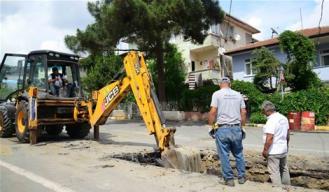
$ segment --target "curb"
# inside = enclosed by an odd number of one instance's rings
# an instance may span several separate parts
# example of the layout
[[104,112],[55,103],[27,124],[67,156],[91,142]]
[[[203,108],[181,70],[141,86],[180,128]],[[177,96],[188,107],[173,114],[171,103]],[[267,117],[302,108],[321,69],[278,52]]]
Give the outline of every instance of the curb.
[[[329,125],[325,126],[318,126],[316,125],[314,130],[308,131],[293,131],[296,132],[314,132],[312,133],[321,132],[329,132]],[[246,127],[249,128],[261,128],[265,125],[263,124],[246,124]]]
[[250,128],[248,127],[260,128],[264,128],[262,127],[266,124],[246,124],[245,127]]
[[315,126],[315,130],[318,131],[329,131],[329,125],[325,126]]

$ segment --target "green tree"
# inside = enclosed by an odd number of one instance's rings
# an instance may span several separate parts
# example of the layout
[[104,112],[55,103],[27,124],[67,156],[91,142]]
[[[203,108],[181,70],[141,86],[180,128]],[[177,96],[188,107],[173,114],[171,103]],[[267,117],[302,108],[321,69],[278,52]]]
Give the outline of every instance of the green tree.
[[[276,92],[275,91],[277,87],[278,77],[278,71],[280,64],[278,60],[270,50],[264,47],[257,49],[252,53],[254,57],[252,60],[252,66],[255,66],[256,72],[256,74],[253,81],[257,88],[263,92],[270,93]],[[275,81],[275,84],[273,84],[273,81]]]
[[321,83],[320,79],[317,76],[312,70],[312,64],[315,60],[315,47],[313,41],[299,33],[290,31],[286,31],[279,35],[279,43],[281,48],[287,55],[288,60],[286,66],[286,79],[288,86],[295,90],[300,90],[319,86]]
[[202,43],[204,39],[207,35],[207,31],[210,25],[221,22],[223,18],[223,11],[220,9],[218,0],[196,0],[192,1],[182,0],[105,0],[88,3],[88,10],[95,19],[95,23],[88,26],[84,31],[80,30],[73,36],[67,36],[65,41],[69,48],[75,51],[86,51],[90,53],[100,53],[113,49],[122,38],[127,42],[135,42],[141,50],[147,51],[150,55],[154,55],[156,61],[159,101],[165,101],[165,80],[164,61],[165,47],[172,36],[181,34],[187,40],[191,40],[197,43]]
[[81,65],[86,69],[87,69],[87,76],[82,79],[82,82],[86,91],[90,92],[101,88],[110,82],[116,74],[121,69],[123,65],[122,62],[122,58],[113,54],[106,56],[90,56],[80,61]]
[[[185,75],[184,63],[181,54],[177,49],[175,45],[167,44],[166,47],[167,51],[164,55],[164,73],[166,85],[165,83],[165,89],[168,102],[169,101],[177,101],[181,98],[182,94],[182,90],[184,89],[184,82],[186,74]],[[157,75],[156,64],[154,60],[150,60],[148,61],[149,65],[148,65],[154,81],[155,87],[158,83],[158,80],[155,78],[159,75]]]

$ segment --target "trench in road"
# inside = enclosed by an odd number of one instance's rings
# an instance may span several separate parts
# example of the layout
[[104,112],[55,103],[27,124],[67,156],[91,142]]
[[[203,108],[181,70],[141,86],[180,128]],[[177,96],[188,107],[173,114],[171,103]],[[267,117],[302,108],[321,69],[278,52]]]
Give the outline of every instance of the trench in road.
[[[289,166],[292,186],[297,186],[315,189],[329,190],[329,164],[328,160],[320,160],[314,163],[318,165],[315,168],[313,164],[309,164],[308,160],[299,157],[289,156]],[[260,155],[256,153],[245,153],[246,169],[246,176],[248,180],[258,182],[270,182],[269,174],[267,170],[266,163]],[[157,166],[161,167],[159,160],[161,156],[159,152],[141,152],[137,153],[125,153],[107,156],[100,159],[105,161],[108,159],[114,158],[133,162],[138,163],[144,165],[148,165]],[[222,176],[221,173],[220,161],[218,160],[218,156],[216,152],[211,150],[201,150],[201,169],[200,173],[212,175]],[[231,160],[231,165],[236,176],[235,162],[233,158]]]

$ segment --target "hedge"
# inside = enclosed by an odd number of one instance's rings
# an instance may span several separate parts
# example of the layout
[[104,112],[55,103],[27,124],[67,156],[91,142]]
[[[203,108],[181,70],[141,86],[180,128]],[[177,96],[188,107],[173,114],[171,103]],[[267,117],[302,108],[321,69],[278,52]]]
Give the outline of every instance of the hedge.
[[198,88],[194,90],[190,90],[189,91],[188,86],[185,86],[184,90],[180,90],[184,93],[181,99],[178,103],[179,103],[179,109],[185,111],[191,111],[208,112],[210,109],[211,98],[213,93],[219,89],[218,85],[205,85],[203,86]]
[[272,101],[276,106],[278,111],[285,115],[286,115],[291,111],[300,111],[298,112],[306,111],[310,111],[315,112],[316,124],[321,125],[325,125],[328,123],[329,113],[329,88],[316,88],[289,93],[284,95],[284,98],[281,102],[281,97],[279,94],[269,95],[268,100]]
[[[316,124],[320,125],[324,125],[328,123],[329,113],[329,87],[316,88],[294,92],[286,93],[282,101],[280,93],[270,94],[265,94],[259,91],[253,83],[241,81],[232,81],[232,89],[233,89],[247,96],[248,98],[248,107],[251,113],[250,120],[251,123],[264,123],[266,119],[262,117],[260,109],[261,104],[264,100],[268,100],[274,103],[280,113],[287,115],[291,111],[311,111],[315,112],[316,118]],[[205,112],[209,111],[211,99],[212,94],[219,89],[218,85],[207,84],[194,90],[189,90],[187,86],[182,90],[183,94],[182,98],[178,101],[180,110],[189,111],[194,111]]]

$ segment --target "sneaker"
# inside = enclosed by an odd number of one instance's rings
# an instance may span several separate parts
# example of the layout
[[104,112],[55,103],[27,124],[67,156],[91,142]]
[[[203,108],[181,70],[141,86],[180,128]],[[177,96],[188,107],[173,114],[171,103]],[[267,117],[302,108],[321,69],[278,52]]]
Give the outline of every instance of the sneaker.
[[226,180],[225,183],[225,185],[233,187],[235,186],[234,180],[232,179],[228,180]]
[[244,184],[246,182],[246,178],[244,177],[240,177],[242,178],[238,178],[238,183],[240,184]]

